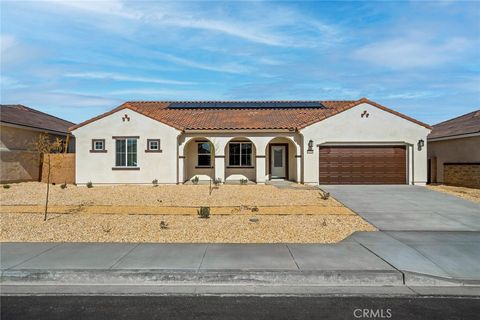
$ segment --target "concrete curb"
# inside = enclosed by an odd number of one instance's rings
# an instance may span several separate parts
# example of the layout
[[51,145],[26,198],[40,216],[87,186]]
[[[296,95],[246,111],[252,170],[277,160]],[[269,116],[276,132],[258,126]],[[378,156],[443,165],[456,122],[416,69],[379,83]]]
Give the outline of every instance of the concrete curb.
[[285,271],[219,270],[203,271],[193,270],[189,271],[165,270],[6,270],[2,273],[1,280],[2,285],[13,284],[139,284],[183,284],[187,285],[198,284],[235,285],[281,285],[331,285],[340,286],[344,285],[383,286],[393,286],[404,285],[402,273],[395,271],[338,270],[334,271]]
[[471,286],[480,286],[480,280],[450,278],[448,278],[431,275],[413,272],[403,271],[404,277],[405,285],[410,286]]

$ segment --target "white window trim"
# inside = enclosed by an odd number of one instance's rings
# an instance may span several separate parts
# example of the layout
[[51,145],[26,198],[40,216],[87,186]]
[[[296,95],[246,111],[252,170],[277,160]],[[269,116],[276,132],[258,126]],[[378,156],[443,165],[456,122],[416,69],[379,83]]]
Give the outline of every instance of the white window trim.
[[[253,143],[251,142],[238,142],[232,141],[234,142],[229,142],[229,146],[228,148],[229,152],[228,161],[228,167],[237,168],[249,168],[253,167]],[[239,155],[240,159],[240,165],[231,165],[230,162],[230,144],[240,144],[240,151]],[[243,165],[241,164],[242,160],[242,144],[249,144],[251,145],[250,164],[251,165]]]
[[[114,155],[115,153],[114,164],[115,164],[113,168],[139,168],[139,159],[138,144],[138,140],[140,140],[136,137],[126,137],[124,138],[114,138],[115,142],[115,150]],[[124,140],[125,142],[125,166],[117,166],[116,163],[117,152],[116,147],[116,141],[120,141],[118,140]],[[137,142],[136,144],[137,148],[136,152],[137,158],[136,160],[137,164],[136,166],[129,166],[128,163],[128,140],[136,140]]]
[[[105,141],[103,140],[94,140],[94,148],[93,150],[97,151],[101,151],[105,150]],[[101,147],[99,148],[97,148],[97,143],[100,143],[101,145]]]
[[[152,140],[148,141],[148,150],[154,151],[158,151],[159,149],[159,141],[157,140]],[[152,148],[152,144],[154,144],[157,146],[154,148]]]

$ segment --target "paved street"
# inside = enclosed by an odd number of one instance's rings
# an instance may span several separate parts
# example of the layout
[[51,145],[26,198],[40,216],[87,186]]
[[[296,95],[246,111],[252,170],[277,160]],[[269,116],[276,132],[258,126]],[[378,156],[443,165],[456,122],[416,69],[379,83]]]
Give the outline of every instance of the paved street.
[[167,296],[37,296],[21,297],[9,296],[1,298],[1,307],[2,319],[46,319],[50,320],[61,319],[94,319],[98,320],[125,319],[220,319],[224,320],[235,319],[350,319],[362,318],[367,319],[447,319],[451,320],[462,319],[476,319],[480,311],[480,299],[473,297],[379,297],[305,296],[188,296],[171,295]]
[[331,185],[329,186],[319,186],[324,190],[329,191],[332,196],[357,213],[381,230],[399,231],[480,231],[480,204],[469,201],[447,194],[438,192],[419,186],[397,185]]

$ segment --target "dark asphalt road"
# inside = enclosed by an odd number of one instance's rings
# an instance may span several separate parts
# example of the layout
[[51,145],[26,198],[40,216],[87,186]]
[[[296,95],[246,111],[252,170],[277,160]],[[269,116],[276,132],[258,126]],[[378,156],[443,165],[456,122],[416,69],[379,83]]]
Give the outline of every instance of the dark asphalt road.
[[50,319],[95,319],[99,320],[128,319],[228,319],[289,319],[422,319],[478,319],[480,312],[480,298],[461,297],[368,297],[283,296],[168,296],[1,296],[1,319]]

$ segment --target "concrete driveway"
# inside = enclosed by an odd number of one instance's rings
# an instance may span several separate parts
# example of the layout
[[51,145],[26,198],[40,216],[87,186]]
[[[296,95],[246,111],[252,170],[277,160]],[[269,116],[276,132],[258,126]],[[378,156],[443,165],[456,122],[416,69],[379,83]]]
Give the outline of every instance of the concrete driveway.
[[329,192],[332,196],[381,230],[396,231],[480,231],[480,205],[448,194],[438,192],[419,186],[395,185],[331,185],[319,187]]

